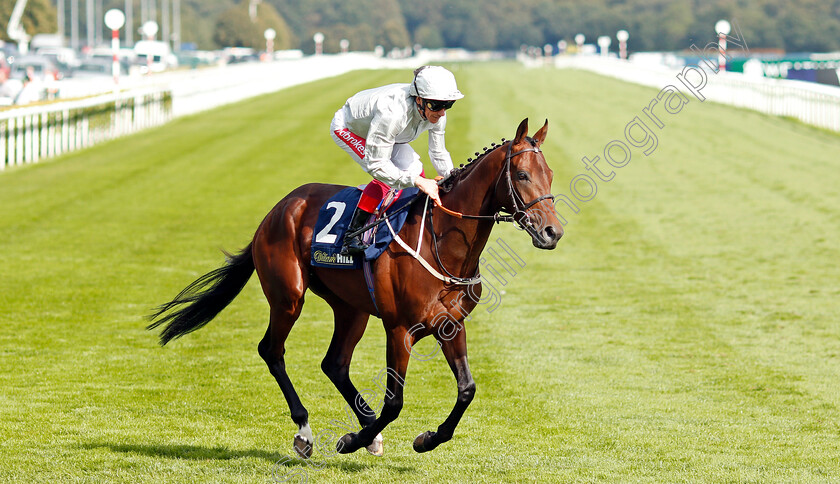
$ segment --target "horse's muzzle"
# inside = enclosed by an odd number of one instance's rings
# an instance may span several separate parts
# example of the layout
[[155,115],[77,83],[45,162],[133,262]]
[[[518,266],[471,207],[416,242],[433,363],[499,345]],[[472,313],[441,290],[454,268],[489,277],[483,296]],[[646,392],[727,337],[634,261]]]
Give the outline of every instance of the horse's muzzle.
[[555,248],[558,242],[564,233],[562,226],[547,225],[536,233],[532,233],[532,241],[534,246],[541,249],[551,250]]

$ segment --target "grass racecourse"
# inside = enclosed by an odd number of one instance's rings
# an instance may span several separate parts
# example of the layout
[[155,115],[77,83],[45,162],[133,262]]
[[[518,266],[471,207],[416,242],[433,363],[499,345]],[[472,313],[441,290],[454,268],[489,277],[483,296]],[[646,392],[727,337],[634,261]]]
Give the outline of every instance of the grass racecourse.
[[[454,405],[457,385],[442,356],[409,364],[402,416],[385,430],[385,456],[315,454],[310,464],[291,457],[294,427],[282,394],[255,350],[268,322],[268,308],[255,275],[235,302],[205,328],[161,348],[142,317],[200,275],[224,263],[220,249],[237,250],[247,244],[264,214],[291,189],[306,182],[363,183],[366,175],[328,138],[330,116],[350,94],[367,87],[410,80],[410,71],[358,71],[175,121],[169,125],[33,166],[0,172],[0,482],[270,482],[286,477],[317,482],[840,482],[840,136],[794,122],[696,100],[693,96],[677,115],[657,110],[665,128],[653,128],[658,144],[648,157],[631,145],[631,160],[574,212],[558,204],[569,223],[556,251],[537,251],[526,235],[507,225],[493,230],[527,263],[509,280],[495,312],[479,307],[466,327],[477,394],[451,441],[426,455],[413,452],[413,437],[440,424]],[[502,137],[511,138],[521,118],[530,117],[532,133],[549,117],[545,155],[554,172],[554,193],[569,195],[569,180],[586,171],[580,158],[600,155],[611,140],[624,140],[624,128],[650,104],[657,91],[577,71],[528,70],[513,63],[453,65],[465,98],[449,113],[447,143],[457,163]],[[319,368],[333,325],[328,306],[312,294],[288,342],[287,364],[316,434],[328,438],[343,434],[344,401]],[[351,374],[359,389],[368,388],[385,364],[384,333],[374,318],[354,357]],[[424,340],[417,350],[431,352],[433,342]]]

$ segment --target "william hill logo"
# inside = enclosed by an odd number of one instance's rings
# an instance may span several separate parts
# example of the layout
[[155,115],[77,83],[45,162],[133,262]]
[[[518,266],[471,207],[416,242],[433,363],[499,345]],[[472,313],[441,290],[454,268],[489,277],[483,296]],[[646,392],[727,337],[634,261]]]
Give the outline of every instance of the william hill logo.
[[352,257],[339,254],[340,253],[333,254],[320,250],[316,250],[313,254],[313,261],[323,264],[344,265],[353,265],[354,262]]

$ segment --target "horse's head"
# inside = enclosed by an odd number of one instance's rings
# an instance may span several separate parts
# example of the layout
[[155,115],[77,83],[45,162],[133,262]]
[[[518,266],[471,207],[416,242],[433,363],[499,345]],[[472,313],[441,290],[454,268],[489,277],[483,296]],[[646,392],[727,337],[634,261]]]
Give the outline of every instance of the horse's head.
[[540,148],[546,137],[548,120],[532,137],[527,136],[528,121],[526,117],[520,124],[513,140],[506,145],[506,153],[502,171],[496,186],[497,203],[512,214],[516,223],[530,234],[535,247],[543,249],[554,249],[564,232],[561,224],[553,208],[551,190],[553,172],[547,164]]

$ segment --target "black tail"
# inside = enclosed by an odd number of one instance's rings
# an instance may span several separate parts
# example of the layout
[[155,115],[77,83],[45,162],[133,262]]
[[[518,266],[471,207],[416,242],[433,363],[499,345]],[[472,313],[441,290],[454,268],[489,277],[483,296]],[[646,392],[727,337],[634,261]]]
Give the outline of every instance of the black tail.
[[[160,342],[162,346],[174,339],[199,329],[208,323],[238,295],[248,281],[255,268],[252,257],[252,245],[250,244],[234,257],[229,255],[227,264],[202,276],[184,289],[171,301],[157,308],[155,313],[147,317],[153,322],[146,329],[151,330],[166,324],[160,336]],[[180,306],[184,306],[165,315],[168,311]]]

